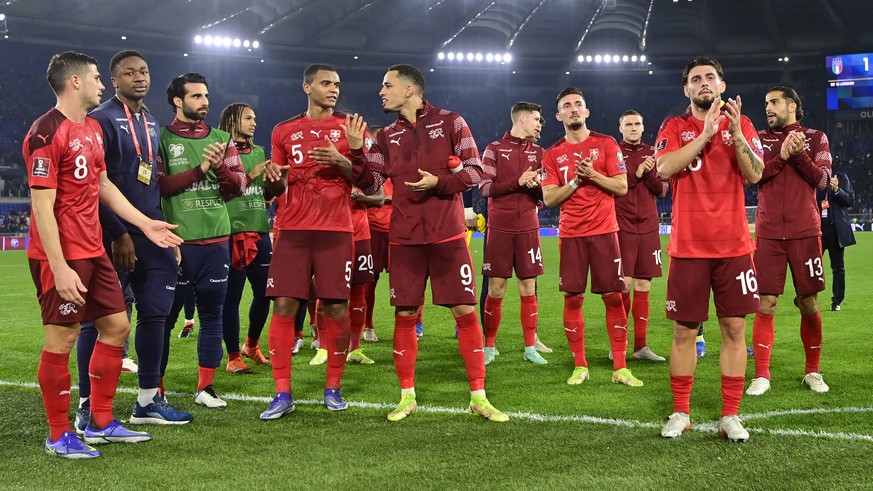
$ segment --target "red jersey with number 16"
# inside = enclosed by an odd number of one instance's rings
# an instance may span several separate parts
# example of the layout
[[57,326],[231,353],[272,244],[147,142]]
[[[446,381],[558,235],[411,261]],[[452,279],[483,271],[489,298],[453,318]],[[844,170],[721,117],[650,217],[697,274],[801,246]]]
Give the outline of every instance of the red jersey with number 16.
[[[334,166],[318,164],[309,158],[308,153],[313,147],[327,147],[326,136],[341,154],[348,156],[349,146],[342,126],[346,115],[335,111],[329,118],[312,120],[303,113],[277,125],[272,132],[272,161],[279,165],[289,165],[288,184],[282,209],[277,211],[275,230],[309,230],[353,232],[352,217],[349,201],[352,186]],[[364,138],[369,139],[369,133]]]
[[[72,122],[56,109],[52,109],[34,122],[24,140],[22,152],[27,168],[29,187],[55,189],[54,213],[57,223],[60,243],[65,260],[91,259],[104,254],[101,229],[98,212],[99,201],[100,173],[106,170],[104,157],[103,133],[99,123],[89,116],[81,123]],[[27,252],[29,259],[48,260],[38,229],[37,220],[32,219],[30,229],[30,241]]]
[[[667,253],[672,257],[689,258],[725,258],[736,257],[751,253],[755,249],[749,231],[745,208],[744,179],[739,169],[732,137],[729,128],[730,121],[725,118],[702,152],[683,170],[672,176],[670,180],[673,192],[672,229]],[[688,113],[670,118],[663,123],[656,140],[656,161],[661,155],[678,150],[696,138],[703,132],[704,122]],[[759,157],[763,157],[763,150],[757,132],[748,118],[741,116],[741,130],[750,147]]]
[[[563,138],[545,152],[543,163],[544,174],[542,186],[551,185],[563,186],[576,175],[575,162],[590,157],[596,171],[608,177],[626,173],[626,169],[621,151],[613,137],[592,131],[584,141],[577,143],[569,143]],[[615,197],[597,186],[588,179],[584,179],[578,189],[561,205],[559,231],[560,237],[583,237],[615,232],[619,230],[615,210]]]

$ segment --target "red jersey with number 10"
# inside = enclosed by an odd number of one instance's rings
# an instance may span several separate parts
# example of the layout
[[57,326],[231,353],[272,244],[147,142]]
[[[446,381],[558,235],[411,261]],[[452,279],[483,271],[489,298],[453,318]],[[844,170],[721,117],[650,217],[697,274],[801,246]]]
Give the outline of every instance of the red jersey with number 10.
[[[22,152],[27,168],[29,187],[55,189],[54,214],[57,222],[60,245],[66,260],[90,259],[104,254],[101,228],[98,214],[100,179],[100,173],[106,170],[104,156],[103,133],[99,123],[89,116],[81,123],[72,122],[56,109],[52,109],[34,122],[24,140]],[[30,226],[30,241],[27,252],[29,259],[48,260],[38,229],[37,220],[33,219]]]
[[[349,201],[352,186],[334,166],[318,164],[309,158],[308,152],[315,147],[327,147],[327,137],[341,154],[348,156],[349,145],[344,132],[340,125],[344,123],[345,113],[334,112],[329,118],[312,120],[303,113],[277,125],[272,132],[272,161],[279,165],[289,165],[288,184],[282,209],[277,211],[275,230],[309,230],[353,232],[352,217]],[[369,140],[369,133],[364,137]]]
[[[733,140],[729,128],[730,121],[726,117],[703,150],[686,168],[671,177],[671,185],[673,192],[672,229],[667,253],[672,257],[689,258],[725,258],[736,257],[751,253],[755,249],[749,231],[745,208],[744,179],[738,166]],[[663,123],[656,140],[656,161],[661,155],[678,150],[696,138],[703,132],[704,122],[688,113],[670,118]],[[757,132],[748,118],[741,116],[741,130],[749,146],[759,157],[763,157],[763,150]]]
[[[626,173],[626,169],[621,151],[613,137],[592,131],[584,141],[577,143],[569,143],[563,138],[546,151],[543,160],[544,177],[541,184],[563,186],[576,175],[575,162],[590,157],[596,171],[608,177]],[[559,231],[560,237],[584,237],[615,232],[619,230],[615,210],[615,197],[597,186],[588,179],[583,179],[582,185],[561,205]]]

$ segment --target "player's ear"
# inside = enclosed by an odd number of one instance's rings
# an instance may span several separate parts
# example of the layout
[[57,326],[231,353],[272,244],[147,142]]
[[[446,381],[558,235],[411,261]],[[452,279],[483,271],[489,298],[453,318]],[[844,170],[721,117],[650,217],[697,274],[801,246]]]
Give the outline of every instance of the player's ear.
[[304,82],[302,85],[302,88],[305,94],[310,95],[311,91],[311,87],[310,84]]
[[113,87],[117,89],[118,88],[118,84],[116,78],[114,77],[110,77],[110,81]]
[[183,103],[183,102],[182,98],[178,96],[174,96],[173,98],[173,102],[176,108],[181,108]]

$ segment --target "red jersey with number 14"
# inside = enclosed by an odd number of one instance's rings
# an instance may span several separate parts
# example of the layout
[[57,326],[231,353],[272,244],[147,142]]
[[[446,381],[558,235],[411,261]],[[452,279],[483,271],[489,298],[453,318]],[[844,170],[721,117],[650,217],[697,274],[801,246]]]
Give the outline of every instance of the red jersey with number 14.
[[[569,143],[563,138],[546,151],[543,160],[544,177],[541,184],[563,186],[576,175],[575,162],[590,157],[596,171],[608,177],[627,173],[621,150],[613,137],[592,131],[584,141],[577,143]],[[597,186],[588,179],[584,179],[578,189],[561,205],[559,231],[560,237],[583,237],[615,232],[619,230],[615,210],[615,197]]]
[[[345,113],[334,112],[329,118],[312,120],[303,113],[277,125],[272,132],[272,161],[279,165],[289,165],[288,182],[283,208],[277,211],[275,230],[309,230],[353,232],[352,219],[349,201],[352,186],[334,166],[318,164],[309,158],[308,153],[312,148],[328,146],[326,138],[344,155],[348,156],[349,146],[344,131],[340,125],[344,123]],[[369,139],[368,133],[364,138]]]
[[[34,122],[24,140],[22,151],[27,168],[29,187],[34,188],[56,189],[54,212],[57,223],[60,243],[65,260],[88,259],[98,257],[104,253],[98,209],[99,203],[100,173],[106,170],[104,156],[103,134],[100,125],[95,119],[88,117],[81,123],[72,122],[56,109],[52,109]],[[29,259],[48,260],[38,229],[37,220],[33,219],[30,226],[30,241],[27,252]]]
[[[727,258],[741,256],[750,253],[755,249],[749,231],[745,208],[744,179],[738,166],[733,140],[729,128],[730,121],[725,118],[714,135],[701,152],[686,168],[671,177],[671,186],[673,191],[672,228],[668,249],[670,257],[691,258]],[[669,118],[663,123],[656,140],[656,161],[661,155],[678,150],[699,136],[704,129],[704,121],[696,118],[689,111],[682,115]],[[757,132],[748,118],[741,116],[741,130],[749,146],[759,157],[763,157],[763,150]]]

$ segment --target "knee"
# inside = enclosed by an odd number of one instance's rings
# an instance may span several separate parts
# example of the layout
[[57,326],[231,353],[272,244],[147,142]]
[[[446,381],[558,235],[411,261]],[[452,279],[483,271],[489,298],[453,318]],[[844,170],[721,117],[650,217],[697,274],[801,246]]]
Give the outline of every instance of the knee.
[[773,296],[766,295],[762,295],[760,302],[760,313],[767,315],[773,315],[775,314],[778,301],[777,297]]

